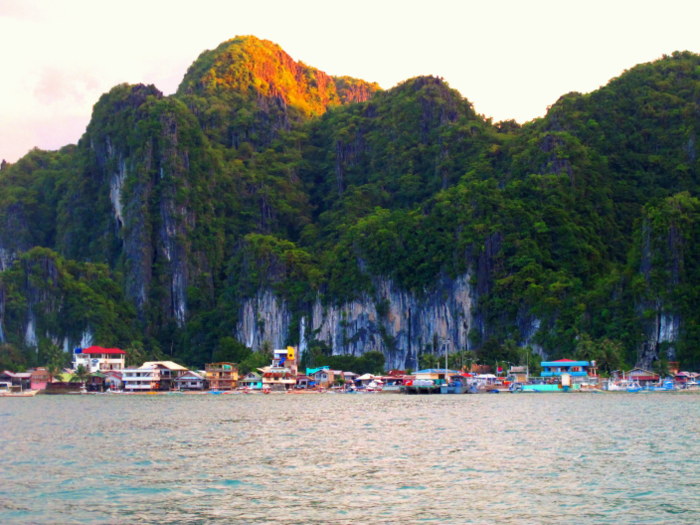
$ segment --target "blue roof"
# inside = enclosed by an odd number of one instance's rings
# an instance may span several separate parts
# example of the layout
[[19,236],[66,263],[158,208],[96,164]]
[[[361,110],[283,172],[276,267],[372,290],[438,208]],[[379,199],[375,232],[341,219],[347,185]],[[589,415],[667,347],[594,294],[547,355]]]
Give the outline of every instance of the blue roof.
[[544,367],[557,367],[586,366],[590,366],[590,361],[579,361],[563,360],[561,361],[546,361],[548,362],[543,361],[539,364]]

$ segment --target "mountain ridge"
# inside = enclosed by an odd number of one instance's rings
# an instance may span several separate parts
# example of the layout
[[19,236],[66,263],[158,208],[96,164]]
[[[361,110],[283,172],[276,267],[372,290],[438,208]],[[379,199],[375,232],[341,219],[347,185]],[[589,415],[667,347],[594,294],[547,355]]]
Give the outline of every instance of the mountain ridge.
[[[476,113],[471,103],[440,78],[425,76],[406,80],[389,90],[350,77],[331,77],[288,56],[278,45],[252,37],[237,37],[201,54],[189,69],[176,94],[165,98],[154,86],[120,85],[101,97],[80,143],[53,153],[34,151],[0,171],[0,341],[20,349],[26,364],[37,362],[49,344],[69,346],[94,336],[107,346],[147,347],[199,366],[212,357],[240,360],[266,345],[297,344],[310,360],[329,353],[357,355],[378,349],[391,367],[414,367],[445,349],[453,356],[469,351],[484,361],[521,359],[524,354],[599,358],[609,368],[626,362],[649,366],[677,359],[700,366],[695,326],[700,296],[696,286],[695,241],[700,234],[697,144],[700,58],[684,51],[630,69],[594,93],[563,95],[543,117],[521,126],[513,122],[496,123]],[[99,316],[66,306],[80,300],[82,288]],[[55,268],[57,277],[43,291],[37,268]],[[99,275],[111,291],[102,298],[91,277]],[[63,322],[56,315],[60,310],[77,312]],[[122,327],[115,329],[114,311],[121,312]],[[91,264],[107,265],[97,274]],[[48,306],[36,298],[53,297]]]

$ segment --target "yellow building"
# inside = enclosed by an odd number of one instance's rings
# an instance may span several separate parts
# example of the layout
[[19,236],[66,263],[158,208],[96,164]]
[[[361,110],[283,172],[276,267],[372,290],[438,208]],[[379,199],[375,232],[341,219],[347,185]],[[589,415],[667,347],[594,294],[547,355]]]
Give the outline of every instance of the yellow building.
[[236,364],[228,362],[219,362],[217,363],[209,363],[205,364],[206,379],[209,383],[209,388],[212,390],[232,390],[236,388],[239,380],[239,372]]

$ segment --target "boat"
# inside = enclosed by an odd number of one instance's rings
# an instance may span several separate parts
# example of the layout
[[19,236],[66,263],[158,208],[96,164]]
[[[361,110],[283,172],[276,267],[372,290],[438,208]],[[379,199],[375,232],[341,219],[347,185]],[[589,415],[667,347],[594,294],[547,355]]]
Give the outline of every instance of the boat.
[[626,391],[632,393],[639,392],[644,390],[642,386],[640,385],[638,381],[635,380],[630,382],[627,386]]

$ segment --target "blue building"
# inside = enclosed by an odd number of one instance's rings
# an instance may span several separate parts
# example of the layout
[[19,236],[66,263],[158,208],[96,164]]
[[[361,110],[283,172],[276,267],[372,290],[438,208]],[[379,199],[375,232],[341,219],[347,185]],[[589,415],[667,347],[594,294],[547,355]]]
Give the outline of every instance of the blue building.
[[566,359],[562,359],[555,361],[545,361],[541,362],[542,370],[541,377],[559,377],[563,374],[567,374],[573,377],[586,377],[590,375],[589,371],[594,372],[595,368],[595,362],[583,361],[577,361]]

